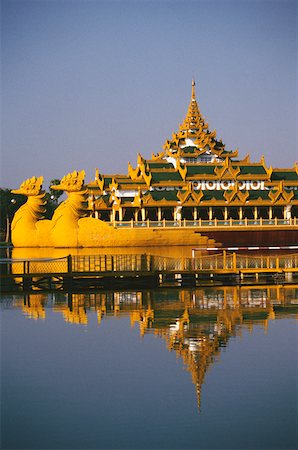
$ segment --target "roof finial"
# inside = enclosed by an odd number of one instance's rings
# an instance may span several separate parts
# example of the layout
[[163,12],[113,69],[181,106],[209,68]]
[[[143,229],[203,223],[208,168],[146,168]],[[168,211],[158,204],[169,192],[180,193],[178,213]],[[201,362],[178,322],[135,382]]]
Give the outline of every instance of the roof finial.
[[196,80],[192,79],[192,101],[195,101],[196,100],[195,91],[195,81]]

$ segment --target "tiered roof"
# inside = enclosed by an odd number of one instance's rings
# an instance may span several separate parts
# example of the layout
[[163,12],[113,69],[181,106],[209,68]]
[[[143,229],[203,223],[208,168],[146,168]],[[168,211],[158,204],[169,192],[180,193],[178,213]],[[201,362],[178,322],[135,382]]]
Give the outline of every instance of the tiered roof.
[[[152,155],[151,159],[146,159],[138,153],[136,168],[128,162],[128,174],[103,175],[96,169],[95,180],[88,185],[89,192],[97,198],[97,207],[101,207],[105,204],[108,209],[117,198],[117,203],[135,206],[143,204],[150,205],[171,206],[177,204],[207,204],[215,202],[219,205],[235,203],[281,203],[286,204],[290,201],[298,202],[298,167],[297,162],[291,169],[275,169],[266,166],[263,156],[259,162],[252,163],[248,154],[243,160],[236,159],[239,151],[227,151],[224,144],[216,139],[216,131],[209,131],[208,126],[201,114],[195,95],[195,81],[192,85],[191,100],[186,115],[177,132],[172,135],[172,139],[166,141],[161,152]],[[262,189],[255,186],[251,189],[246,188],[245,182],[263,183]],[[211,185],[217,182],[224,184],[219,189]],[[231,188],[224,187],[225,182],[232,182]],[[208,182],[208,188],[204,187]]]
[[178,153],[177,157],[183,157],[198,158],[205,154],[206,155],[213,155],[213,158],[220,161],[227,156],[232,157],[237,156],[238,152],[226,151],[224,144],[216,139],[216,131],[209,131],[208,125],[205,121],[201,113],[196,99],[195,90],[195,83],[193,79],[192,84],[192,90],[191,99],[185,119],[179,127],[179,132],[172,134],[172,140],[166,140],[166,141],[163,147],[167,156],[173,156]]

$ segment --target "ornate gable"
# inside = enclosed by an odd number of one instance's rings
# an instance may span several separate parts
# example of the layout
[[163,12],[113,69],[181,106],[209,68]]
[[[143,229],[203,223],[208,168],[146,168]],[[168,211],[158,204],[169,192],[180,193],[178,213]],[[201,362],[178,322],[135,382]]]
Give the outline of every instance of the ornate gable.
[[97,187],[98,186],[101,193],[104,191],[104,175],[101,175],[96,167],[95,176],[95,182],[97,183]]
[[224,197],[227,201],[229,203],[238,203],[245,204],[249,196],[249,192],[245,191],[240,191],[239,188],[238,183],[236,182],[232,190],[228,190],[223,193]]
[[118,188],[118,184],[115,178],[112,178],[112,182],[109,185],[110,192],[111,191],[116,191]]
[[271,199],[272,203],[278,203],[282,204],[286,203],[290,203],[294,196],[294,192],[292,191],[288,191],[288,192],[284,190],[284,183],[285,182],[281,181],[279,182],[277,190],[273,191],[273,190],[269,192],[269,198]]
[[194,191],[192,183],[188,183],[187,190],[185,191],[179,191],[177,194],[178,199],[180,200],[182,204],[189,203],[194,204],[192,203],[198,204],[202,198],[204,196],[203,195],[202,191]]
[[183,181],[185,181],[187,174],[187,166],[186,164],[182,165],[181,164],[179,159],[177,159],[177,162],[176,169],[180,174],[181,177]]
[[218,166],[215,167],[214,172],[218,177],[220,179],[236,179],[240,172],[240,168],[238,167],[234,169],[232,165],[232,163],[229,157],[226,157],[226,158],[222,166],[216,167]]
[[139,178],[140,174],[140,169],[138,165],[135,169],[134,169],[129,161],[128,166],[128,174],[132,181],[135,181]]

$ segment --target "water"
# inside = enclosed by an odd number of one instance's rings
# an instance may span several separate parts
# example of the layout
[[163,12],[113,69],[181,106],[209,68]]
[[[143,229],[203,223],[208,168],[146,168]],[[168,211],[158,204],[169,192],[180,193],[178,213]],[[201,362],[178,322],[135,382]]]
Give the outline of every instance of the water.
[[61,293],[1,296],[1,395],[2,449],[243,449],[291,449],[297,447],[297,332],[298,286],[275,286],[250,288],[226,287],[185,290],[176,289],[152,291],[102,292],[69,295]]

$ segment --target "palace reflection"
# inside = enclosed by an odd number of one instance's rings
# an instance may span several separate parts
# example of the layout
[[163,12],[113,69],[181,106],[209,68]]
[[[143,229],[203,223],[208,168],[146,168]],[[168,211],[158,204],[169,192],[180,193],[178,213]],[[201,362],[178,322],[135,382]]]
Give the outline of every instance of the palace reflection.
[[16,298],[12,300],[12,307],[21,308],[26,317],[36,320],[40,319],[45,320],[48,309],[63,315],[65,322],[87,326],[89,314],[96,314],[98,324],[110,317],[129,317],[131,326],[139,326],[140,335],[153,334],[164,339],[169,351],[174,351],[182,359],[184,366],[190,373],[196,389],[198,405],[200,409],[202,385],[208,368],[219,359],[221,349],[227,347],[230,337],[240,336],[245,329],[251,332],[255,326],[260,326],[267,331],[269,321],[287,316],[298,317],[298,285],[285,286],[274,285],[270,286],[242,287],[236,286],[182,290],[175,289],[150,291],[104,292],[75,294],[34,294]]

